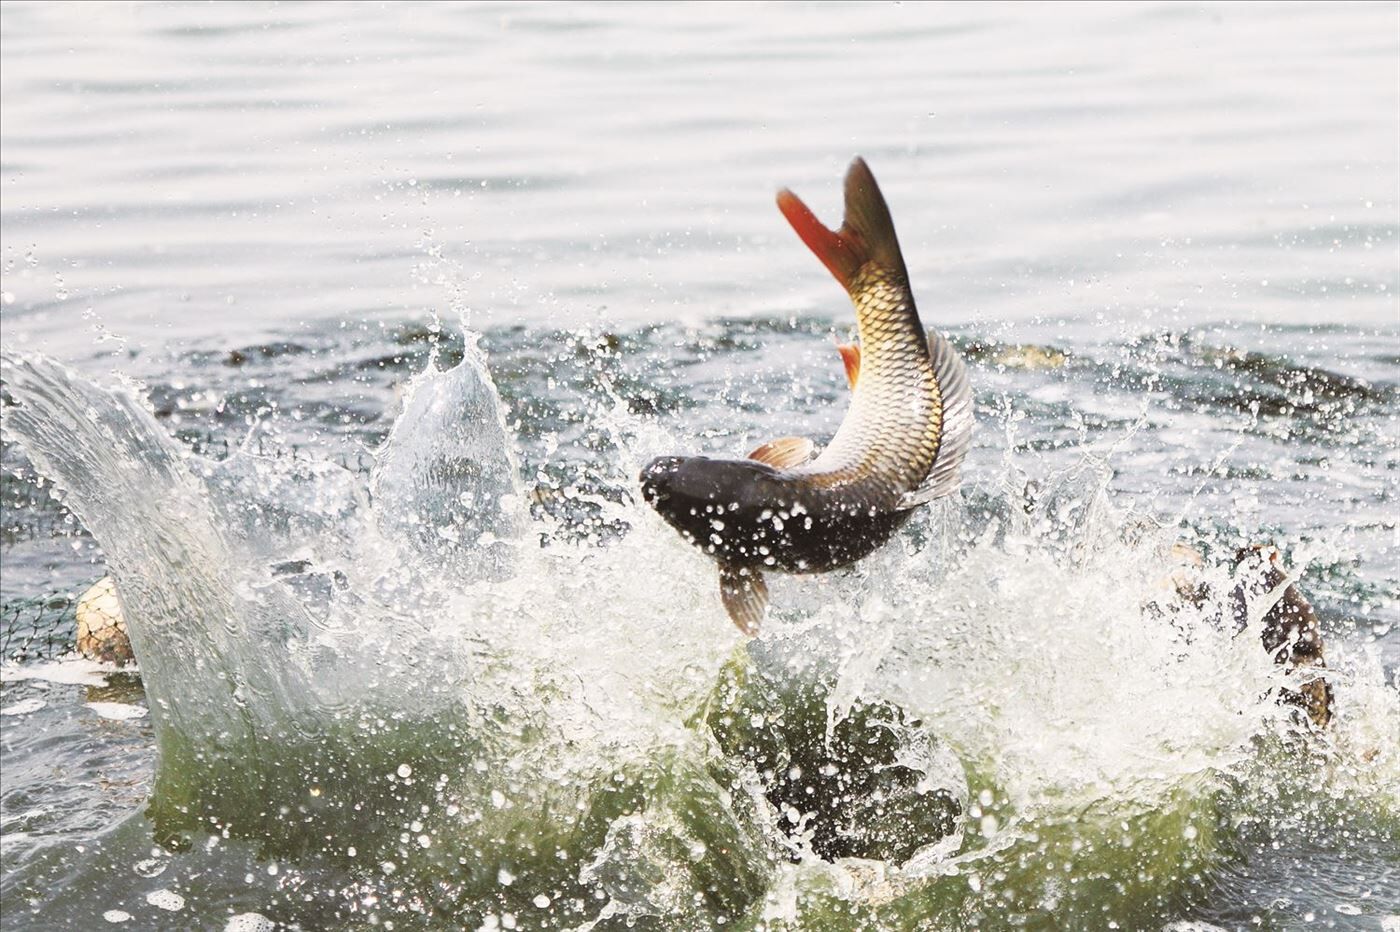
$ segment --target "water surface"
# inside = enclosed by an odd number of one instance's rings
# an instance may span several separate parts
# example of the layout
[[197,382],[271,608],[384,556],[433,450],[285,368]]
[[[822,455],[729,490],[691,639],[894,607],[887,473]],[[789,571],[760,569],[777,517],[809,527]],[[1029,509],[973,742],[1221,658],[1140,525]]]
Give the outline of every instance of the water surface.
[[[303,928],[713,926],[955,928],[1116,923],[1123,928],[1392,928],[1400,914],[1400,438],[1400,9],[1392,5],[403,5],[7,5],[0,7],[0,310],[5,352],[38,375],[6,373],[7,389],[83,412],[59,432],[25,431],[6,408],[3,544],[3,890],[7,928],[254,928],[252,915]],[[948,330],[972,366],[980,428],[964,491],[854,573],[775,583],[775,623],[740,656],[706,564],[637,504],[633,476],[648,454],[698,449],[732,456],[778,434],[831,435],[847,395],[832,341],[853,323],[839,290],[785,226],[770,199],[785,184],[834,222],[841,171],[854,153],[868,158],[892,205],[925,321]],[[769,816],[732,734],[697,717],[736,663],[837,685],[791,711],[837,722],[904,710],[900,753],[959,805],[955,834],[908,864],[893,855],[828,863]],[[1267,696],[1281,674],[1244,640],[1192,613],[1155,625],[1144,613],[1173,540],[1189,541],[1223,585],[1236,547],[1270,540],[1319,608],[1339,700],[1336,726],[1304,752],[1295,725]],[[53,661],[72,638],[72,597],[114,569],[155,624],[140,678]],[[492,509],[428,494],[492,487],[480,477],[417,484],[442,441],[516,473],[516,510],[487,530],[466,520]],[[454,518],[452,548],[401,517],[418,512]],[[478,333],[490,379],[454,367],[469,351]],[[767,716],[793,700],[760,693],[734,699]],[[497,561],[512,533],[530,542],[522,568]],[[407,404],[396,453],[375,455]],[[181,572],[172,539],[205,555]]]

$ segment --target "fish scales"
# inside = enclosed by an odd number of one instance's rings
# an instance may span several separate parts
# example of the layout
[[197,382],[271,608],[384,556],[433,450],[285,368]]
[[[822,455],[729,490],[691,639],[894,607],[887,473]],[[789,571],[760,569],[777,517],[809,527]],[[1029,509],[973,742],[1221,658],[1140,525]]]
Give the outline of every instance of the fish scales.
[[929,356],[926,337],[917,316],[908,284],[899,273],[868,261],[851,285],[863,347],[861,376],[850,411],[832,441],[813,463],[788,471],[828,489],[841,489],[860,482],[870,482],[877,497],[895,499],[912,483],[916,486],[927,474],[938,453],[942,421],[942,396]]

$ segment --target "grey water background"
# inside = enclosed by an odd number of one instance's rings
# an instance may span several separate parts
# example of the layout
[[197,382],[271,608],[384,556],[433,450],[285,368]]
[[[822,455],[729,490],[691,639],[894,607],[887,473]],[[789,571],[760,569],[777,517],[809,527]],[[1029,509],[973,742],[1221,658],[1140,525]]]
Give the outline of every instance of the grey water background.
[[99,324],[142,350],[213,337],[283,335],[316,322],[415,313],[440,299],[407,273],[432,248],[461,263],[460,299],[486,322],[687,321],[830,304],[830,291],[765,200],[779,184],[807,192],[820,212],[837,208],[831,180],[855,152],[871,161],[897,210],[917,289],[934,321],[997,328],[1029,322],[1394,324],[1399,78],[1395,5],[707,5],[171,5],[13,4],[4,6],[3,214],[7,339],[76,359],[93,353],[91,330]]
[[[829,339],[849,326],[843,298],[771,206],[773,189],[790,185],[834,222],[840,173],[853,153],[869,159],[892,206],[926,323],[946,327],[971,356],[981,409],[1024,412],[1020,444],[1056,464],[1087,438],[1117,438],[1115,487],[1203,530],[1327,543],[1337,553],[1307,577],[1332,636],[1373,645],[1393,677],[1400,658],[1396,514],[1400,497],[1400,8],[1392,4],[1200,5],[190,5],[5,3],[0,11],[0,321],[6,351],[43,350],[91,374],[139,377],[172,430],[202,446],[241,444],[254,422],[270,421],[285,445],[352,459],[384,435],[399,384],[422,365],[438,322],[481,329],[532,473],[584,477],[600,452],[577,411],[601,372],[637,407],[685,423],[719,450],[839,417],[840,373]],[[12,903],[43,885],[24,872],[60,847],[83,845],[140,805],[152,749],[140,722],[93,723],[78,686],[52,686],[43,709],[4,718],[3,860]],[[1321,922],[1375,930],[1400,882],[1394,857],[1350,862],[1323,839],[1248,864],[1202,915],[1231,929],[1265,913],[1277,928]],[[3,597],[8,608],[79,590],[101,573],[101,555],[5,449],[22,476],[5,518]],[[77,867],[43,881],[77,899],[104,896]],[[1355,920],[1334,910],[1351,884],[1382,905]],[[6,706],[33,696],[28,680],[4,684]],[[971,461],[985,476],[996,455],[989,440]],[[1021,344],[1040,346],[1054,365],[1028,364]],[[27,926],[61,925],[51,901]],[[201,920],[222,928],[217,896]]]

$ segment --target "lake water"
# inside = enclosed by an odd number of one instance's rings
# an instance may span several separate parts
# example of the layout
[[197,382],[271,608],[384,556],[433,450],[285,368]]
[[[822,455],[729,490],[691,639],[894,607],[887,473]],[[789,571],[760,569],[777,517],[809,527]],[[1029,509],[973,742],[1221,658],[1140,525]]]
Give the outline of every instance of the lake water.
[[[5,928],[526,928],[957,928],[1400,929],[1400,8],[1393,4],[651,5],[15,4],[0,6],[0,309],[8,393],[72,417],[47,432],[6,415],[3,541],[3,886]],[[832,341],[854,325],[845,298],[771,204],[788,185],[834,226],[845,164],[867,158],[890,201],[925,324],[946,330],[970,361],[980,424],[963,491],[853,573],[775,583],[775,619],[745,652],[719,606],[711,568],[635,501],[635,468],[649,455],[690,449],[732,456],[779,434],[831,435],[847,394]],[[958,798],[956,831],[916,857],[823,858],[787,832],[720,729],[695,718],[736,662],[837,683],[818,704],[830,725],[860,709],[901,708],[926,782]],[[1271,541],[1319,608],[1338,716],[1323,738],[1302,738],[1266,695],[1282,675],[1252,646],[1192,614],[1155,625],[1144,611],[1173,538],[1202,551],[1207,575],[1228,582],[1236,547]],[[517,467],[528,553],[516,568],[459,564],[381,547],[393,485],[457,434]],[[140,680],[55,659],[72,635],[72,597],[110,569],[153,620]],[[432,411],[492,411],[499,391],[507,443],[455,422]],[[745,697],[746,713],[780,719],[781,700]],[[473,369],[464,330],[479,334],[490,379]]]

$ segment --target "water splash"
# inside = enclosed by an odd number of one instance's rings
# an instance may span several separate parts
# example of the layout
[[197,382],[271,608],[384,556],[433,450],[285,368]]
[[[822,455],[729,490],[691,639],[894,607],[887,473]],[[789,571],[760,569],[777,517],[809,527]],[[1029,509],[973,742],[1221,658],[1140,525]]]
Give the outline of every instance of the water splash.
[[[606,494],[566,490],[603,534],[527,515],[499,402],[484,360],[469,339],[462,362],[416,376],[368,481],[335,465],[264,458],[244,450],[216,463],[190,454],[164,432],[130,386],[103,389],[42,357],[6,358],[6,428],[101,544],[124,600],[160,754],[150,809],[159,836],[177,848],[210,831],[255,842],[264,855],[326,865],[348,880],[327,894],[360,915],[487,924],[506,915],[531,926],[652,922],[805,928],[1055,915],[1155,922],[1202,894],[1212,867],[1231,858],[1231,827],[1261,788],[1328,801],[1396,798],[1400,704],[1374,657],[1346,653],[1332,661],[1342,714],[1311,771],[1277,763],[1297,737],[1270,695],[1289,679],[1253,642],[1217,622],[1221,607],[1183,604],[1164,583],[1177,533],[1120,510],[1096,461],[1041,480],[1031,496],[1014,464],[986,491],[928,509],[900,541],[846,575],[774,581],[778,617],[762,639],[735,654],[710,569],[629,494],[638,463],[680,444],[615,398],[594,419],[618,452]],[[882,754],[841,748],[883,734]],[[1227,565],[1200,570],[1228,592]],[[803,808],[809,786],[836,803]],[[1381,825],[1393,825],[1400,807],[1380,805]],[[839,833],[812,820],[852,819]]]
[[511,574],[514,547],[519,544],[524,522],[520,500],[520,484],[512,451],[515,440],[507,432],[496,391],[472,335],[460,363],[445,372],[436,368],[435,360],[409,384],[390,437],[378,452],[370,487],[379,531],[388,539],[408,545],[401,564],[423,570],[411,582],[420,587],[439,580],[490,578],[497,581]]

